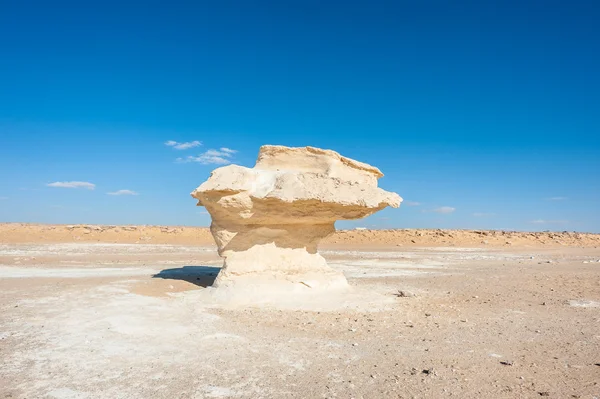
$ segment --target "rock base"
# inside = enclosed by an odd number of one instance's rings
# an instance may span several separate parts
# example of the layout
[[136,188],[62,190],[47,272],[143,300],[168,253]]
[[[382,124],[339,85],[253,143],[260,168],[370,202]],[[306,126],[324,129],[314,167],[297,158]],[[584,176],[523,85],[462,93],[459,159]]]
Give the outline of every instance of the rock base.
[[281,248],[272,243],[256,245],[245,251],[237,252],[227,252],[223,255],[225,259],[224,265],[213,285],[215,287],[247,285],[255,285],[288,284],[301,285],[313,289],[341,289],[348,286],[347,280],[342,273],[329,267],[323,257],[317,253],[310,253],[304,248]]

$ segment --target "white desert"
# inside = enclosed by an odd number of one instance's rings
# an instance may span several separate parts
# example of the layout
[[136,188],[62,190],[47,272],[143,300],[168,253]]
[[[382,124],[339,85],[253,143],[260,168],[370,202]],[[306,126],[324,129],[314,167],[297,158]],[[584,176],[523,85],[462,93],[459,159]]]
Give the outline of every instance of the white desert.
[[211,215],[212,227],[153,226],[0,224],[0,398],[366,398],[592,398],[600,396],[600,235],[584,233],[421,229],[335,231],[334,222],[362,218],[401,203],[400,197],[379,187],[380,170],[329,150],[263,146],[253,169],[234,165],[219,168],[191,194]]

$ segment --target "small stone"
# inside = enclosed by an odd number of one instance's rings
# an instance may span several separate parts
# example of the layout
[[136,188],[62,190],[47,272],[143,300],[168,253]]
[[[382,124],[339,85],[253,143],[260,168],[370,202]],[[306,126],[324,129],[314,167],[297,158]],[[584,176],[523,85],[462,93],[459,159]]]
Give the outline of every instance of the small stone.
[[358,343],[353,343],[352,346],[356,347],[357,345],[358,347]]
[[409,291],[405,290],[398,290],[398,291],[395,295],[398,297],[412,297],[416,296],[415,294]]
[[550,396],[550,393],[546,391],[541,391],[543,392],[539,392],[537,393],[541,396]]
[[512,366],[513,364],[513,362],[511,361],[500,361],[500,364],[508,366]]

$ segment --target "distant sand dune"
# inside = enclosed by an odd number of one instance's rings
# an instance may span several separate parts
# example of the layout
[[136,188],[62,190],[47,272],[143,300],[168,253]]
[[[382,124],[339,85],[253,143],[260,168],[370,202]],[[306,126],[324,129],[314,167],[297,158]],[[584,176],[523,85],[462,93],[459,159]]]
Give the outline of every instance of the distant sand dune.
[[[600,234],[568,232],[523,232],[472,230],[445,230],[407,229],[385,230],[340,230],[323,241],[324,246],[454,246],[464,247],[533,246],[564,246],[595,247],[600,246]],[[0,243],[45,243],[84,242],[195,245],[215,245],[208,228],[204,227],[89,225],[53,225],[14,223],[2,223],[0,227]]]

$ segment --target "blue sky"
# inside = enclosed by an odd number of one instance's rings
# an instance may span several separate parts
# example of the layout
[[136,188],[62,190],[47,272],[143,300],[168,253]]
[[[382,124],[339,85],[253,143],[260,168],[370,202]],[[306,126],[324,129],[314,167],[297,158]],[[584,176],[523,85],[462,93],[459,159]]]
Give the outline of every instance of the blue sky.
[[471,228],[600,231],[600,3],[593,1],[292,1],[150,2],[104,1],[8,1],[0,3],[0,191],[0,222],[209,225],[210,219],[188,194],[222,161],[252,166],[261,144],[323,147],[379,167],[386,176],[379,181],[383,188],[398,192],[406,201],[399,210],[388,209],[364,220],[340,223],[337,227],[416,228]]

